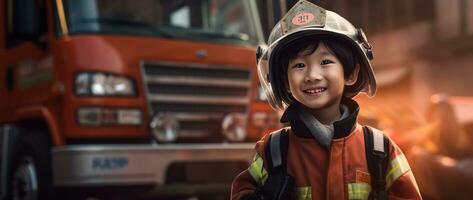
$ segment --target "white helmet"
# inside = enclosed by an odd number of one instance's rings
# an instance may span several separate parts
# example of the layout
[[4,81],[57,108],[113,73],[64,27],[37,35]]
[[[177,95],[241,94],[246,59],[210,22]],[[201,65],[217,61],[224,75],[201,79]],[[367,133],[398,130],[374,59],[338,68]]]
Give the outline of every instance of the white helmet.
[[360,92],[364,92],[369,96],[373,96],[376,92],[376,82],[370,62],[373,58],[372,47],[362,30],[356,28],[348,21],[334,12],[326,10],[305,0],[301,0],[296,3],[276,25],[271,32],[268,42],[269,46],[260,46],[257,51],[258,69],[259,78],[268,100],[272,107],[277,110],[283,109],[290,103],[285,95],[288,95],[281,77],[283,67],[281,61],[281,54],[288,45],[302,38],[318,36],[326,38],[334,38],[340,40],[353,48],[360,66],[360,70],[357,81],[354,85],[357,89],[349,92],[345,92],[345,96],[352,97]]

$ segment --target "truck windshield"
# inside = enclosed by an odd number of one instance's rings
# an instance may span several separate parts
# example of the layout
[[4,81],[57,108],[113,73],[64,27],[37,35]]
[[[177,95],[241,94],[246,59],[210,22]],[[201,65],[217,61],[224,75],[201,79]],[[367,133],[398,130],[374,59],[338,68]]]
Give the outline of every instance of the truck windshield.
[[258,34],[261,30],[253,0],[142,0],[138,1],[134,0],[64,0],[64,10],[66,17],[69,34],[99,33],[110,34],[141,35],[156,36],[170,38],[180,38],[192,40],[208,40],[226,42],[232,42],[256,44],[260,39]]

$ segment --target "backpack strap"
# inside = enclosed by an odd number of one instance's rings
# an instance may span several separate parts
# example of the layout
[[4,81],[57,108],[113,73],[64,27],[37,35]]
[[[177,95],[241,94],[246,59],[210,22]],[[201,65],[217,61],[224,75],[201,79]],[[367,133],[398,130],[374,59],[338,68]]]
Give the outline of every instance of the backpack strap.
[[282,173],[287,174],[287,158],[289,142],[289,135],[287,129],[282,129],[272,133],[266,146],[265,151],[265,155],[268,165],[268,173]]
[[368,199],[375,200],[386,200],[388,199],[385,176],[386,175],[390,152],[389,151],[389,139],[380,131],[376,129],[366,126],[363,127],[365,143],[365,150],[368,167],[369,171],[371,175],[371,183],[372,189]]

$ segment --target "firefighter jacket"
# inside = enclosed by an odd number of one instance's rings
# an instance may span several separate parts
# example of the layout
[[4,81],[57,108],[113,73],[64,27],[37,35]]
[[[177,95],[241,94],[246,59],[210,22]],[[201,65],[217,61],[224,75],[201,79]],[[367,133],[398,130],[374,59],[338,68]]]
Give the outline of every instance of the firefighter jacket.
[[[332,200],[353,199],[367,199],[371,190],[370,184],[371,180],[366,159],[364,137],[362,127],[356,122],[359,107],[356,102],[345,97],[341,103],[347,106],[350,112],[349,116],[334,123],[334,134],[331,145],[327,148],[317,142],[295,113],[298,102],[294,103],[289,106],[282,117],[280,122],[290,122],[287,164],[287,173],[295,179],[297,200],[315,200],[328,199]],[[415,180],[405,156],[394,142],[390,140],[389,145],[390,151],[388,167],[386,174],[386,187],[390,199],[422,199]],[[231,200],[239,200],[242,196],[253,193],[257,187],[261,187],[268,177],[267,166],[265,159],[265,149],[269,137],[265,136],[255,144],[256,154],[248,169],[239,174],[233,181],[231,195]]]

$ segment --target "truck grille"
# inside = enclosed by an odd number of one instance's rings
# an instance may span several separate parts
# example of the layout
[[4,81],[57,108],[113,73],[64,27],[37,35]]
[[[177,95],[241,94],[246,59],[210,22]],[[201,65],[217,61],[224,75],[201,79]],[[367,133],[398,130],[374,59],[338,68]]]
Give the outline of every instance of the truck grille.
[[144,79],[147,90],[147,98],[149,103],[150,113],[154,115],[158,113],[164,113],[172,115],[179,121],[180,127],[179,137],[177,142],[185,143],[204,142],[221,142],[223,138],[221,131],[221,122],[225,115],[232,112],[247,113],[248,107],[250,101],[251,75],[251,70],[247,68],[222,65],[190,64],[186,64],[166,62],[144,62],[143,67]]

